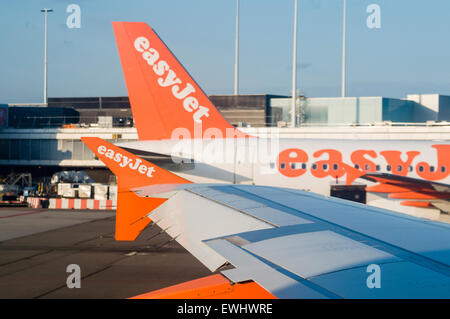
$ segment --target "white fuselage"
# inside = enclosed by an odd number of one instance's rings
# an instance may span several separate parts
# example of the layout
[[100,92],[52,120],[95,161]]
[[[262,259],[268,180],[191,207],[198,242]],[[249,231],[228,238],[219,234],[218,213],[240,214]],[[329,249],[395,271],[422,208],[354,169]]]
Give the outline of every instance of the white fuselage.
[[354,183],[372,184],[357,177],[365,172],[388,173],[447,184],[450,183],[448,149],[449,145],[447,141],[369,140],[324,140],[283,138],[277,139],[255,138],[234,138],[236,139],[196,140],[186,140],[182,141],[168,140],[142,141],[119,143],[118,146],[172,156],[173,162],[194,161],[188,170],[177,171],[177,175],[197,183],[228,183],[266,185],[306,190],[325,195],[330,195],[330,183],[348,185]]

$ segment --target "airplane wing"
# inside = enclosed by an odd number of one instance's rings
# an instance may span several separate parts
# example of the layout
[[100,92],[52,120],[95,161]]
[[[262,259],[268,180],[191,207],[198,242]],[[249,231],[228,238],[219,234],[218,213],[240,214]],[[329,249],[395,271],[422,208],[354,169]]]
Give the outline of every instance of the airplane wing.
[[374,182],[378,182],[378,184],[366,188],[367,191],[379,193],[389,193],[388,198],[399,199],[405,199],[400,203],[405,206],[426,207],[430,207],[434,206],[449,214],[450,210],[450,185],[426,180],[391,174],[385,173],[366,173],[366,175],[359,177]]
[[[118,177],[119,189],[118,213],[133,212],[133,217],[120,225],[125,231],[141,219],[151,220],[198,259],[215,274],[211,276],[141,295],[135,298],[450,298],[450,225],[409,216],[342,200],[291,189],[251,185],[193,184],[161,169],[98,138],[83,138],[83,140]],[[133,169],[138,161],[148,169],[152,167],[152,177]],[[158,201],[158,205],[144,206],[145,201]],[[130,164],[115,159],[116,154],[121,154],[121,159],[126,158]],[[134,200],[122,201],[123,194]]]

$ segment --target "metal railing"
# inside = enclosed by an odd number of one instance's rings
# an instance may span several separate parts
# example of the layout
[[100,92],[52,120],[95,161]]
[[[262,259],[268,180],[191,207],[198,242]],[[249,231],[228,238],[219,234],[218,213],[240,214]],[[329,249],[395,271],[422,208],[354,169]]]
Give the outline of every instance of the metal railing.
[[98,127],[134,127],[133,117],[111,117],[111,121],[100,121],[105,117],[99,116],[53,116],[49,117],[35,116],[25,116],[15,120],[10,120],[8,124],[8,128],[28,128],[32,129],[55,128],[75,128]]
[[[124,116],[125,117],[109,116],[53,116],[49,117],[37,116],[29,116],[21,117],[16,120],[13,119],[9,121],[8,128],[28,128],[32,129],[55,128],[77,128],[100,127],[108,128],[123,127],[134,127],[134,122],[132,117]],[[450,127],[450,122],[443,121],[439,122],[432,121],[412,123],[413,122],[399,122],[383,121],[385,122],[363,123],[320,123],[304,122],[300,123],[295,127],[378,127],[382,126],[399,127]],[[263,116],[265,117],[248,116],[238,123],[245,128],[249,125],[255,127],[289,127],[289,121],[274,121],[272,119],[279,120],[279,116]],[[255,125],[251,122],[258,119],[265,120],[265,124],[261,125]],[[228,117],[231,122],[237,124],[236,117],[232,116]]]

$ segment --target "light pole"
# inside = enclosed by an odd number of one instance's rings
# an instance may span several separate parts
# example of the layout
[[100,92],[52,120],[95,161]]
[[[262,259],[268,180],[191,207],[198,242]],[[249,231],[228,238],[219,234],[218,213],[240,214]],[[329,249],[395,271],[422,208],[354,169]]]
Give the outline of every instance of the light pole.
[[44,104],[48,105],[47,104],[47,16],[48,12],[53,12],[53,10],[49,8],[45,8],[40,11],[44,13]]
[[345,97],[346,95],[346,0],[343,0],[343,26],[342,47],[342,70],[341,97]]
[[238,70],[239,60],[239,0],[237,0],[236,7],[236,28],[235,49],[235,67],[234,88],[234,95],[238,95],[239,91],[238,80],[238,76],[239,68]]
[[296,63],[297,35],[297,4],[298,6],[297,0],[295,0],[294,11],[294,28],[293,49],[293,53],[292,86],[292,95],[291,116],[291,127],[295,127],[296,125]]

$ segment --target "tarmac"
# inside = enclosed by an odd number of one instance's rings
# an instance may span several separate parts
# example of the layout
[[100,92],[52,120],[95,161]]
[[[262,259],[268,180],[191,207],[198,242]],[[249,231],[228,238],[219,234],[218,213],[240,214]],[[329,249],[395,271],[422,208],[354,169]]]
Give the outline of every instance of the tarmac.
[[[155,225],[148,226],[134,242],[119,242],[114,240],[115,211],[33,209],[35,208],[0,208],[0,299],[117,299],[128,298],[141,294],[210,275],[210,271],[181,246]],[[68,288],[67,281],[72,272],[67,272],[67,267],[72,264],[79,265],[81,272],[81,288]],[[444,222],[450,222],[446,214]]]
[[[148,226],[134,242],[118,242],[114,240],[115,211],[69,210],[58,210],[23,208],[0,208],[0,299],[73,298],[99,298],[104,299],[127,298],[151,291],[210,275],[210,271],[182,247],[155,225]],[[66,283],[72,272],[67,272],[67,266],[73,264],[79,265],[81,272],[81,288],[68,288]]]

